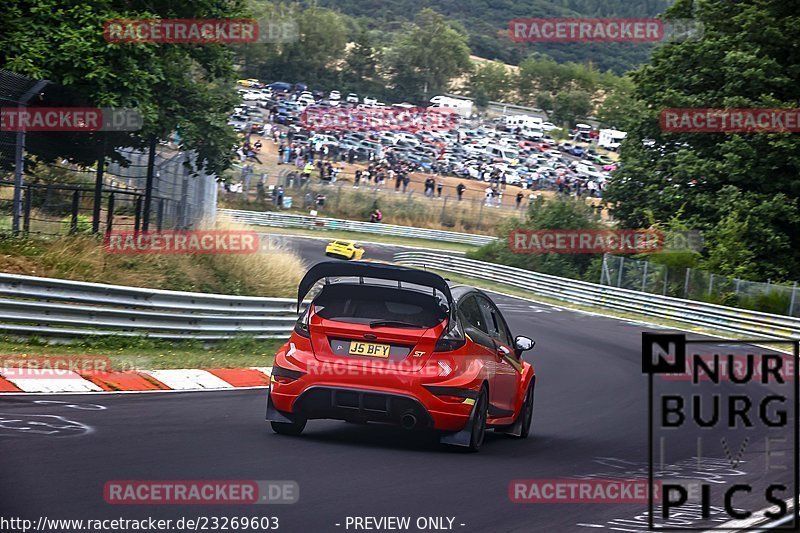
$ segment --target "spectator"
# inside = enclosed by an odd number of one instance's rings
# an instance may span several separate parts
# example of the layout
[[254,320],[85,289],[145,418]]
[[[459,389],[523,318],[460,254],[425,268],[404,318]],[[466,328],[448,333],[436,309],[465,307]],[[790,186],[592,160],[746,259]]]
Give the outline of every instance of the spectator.
[[403,193],[405,193],[407,189],[408,185],[410,181],[410,177],[408,173],[404,171],[402,175],[403,175],[402,179],[403,183]]
[[259,180],[256,185],[256,192],[257,200],[259,203],[263,202],[265,195],[265,189],[263,180]]
[[276,189],[277,190],[276,195],[277,206],[280,210],[283,206],[284,188],[280,185],[278,185]]
[[355,157],[355,150],[352,148],[350,148],[347,155],[348,159],[348,163],[352,165],[354,163]]
[[370,222],[377,223],[377,222],[381,222],[382,218],[382,214],[380,210],[376,208],[370,217]]
[[516,196],[516,208],[519,209],[520,209],[522,200],[524,196],[522,192],[523,191],[519,191]]
[[316,196],[316,204],[319,209],[323,209],[326,200],[326,196],[324,194],[320,193]]
[[492,203],[492,199],[494,194],[493,187],[492,189],[491,185],[487,185],[486,189],[485,190],[485,205],[491,207]]
[[466,188],[466,187],[463,183],[459,183],[459,184],[456,188],[457,195],[458,197],[458,201],[462,201],[463,193]]
[[262,147],[262,144],[260,140],[257,140],[254,145],[255,151],[259,153]]
[[437,193],[437,197],[440,198],[441,198],[441,196],[443,188],[443,184],[441,180],[441,179],[437,181],[436,185]]
[[361,179],[362,175],[362,171],[359,169],[355,171],[354,182],[354,188],[359,188],[359,183]]
[[308,162],[303,168],[303,184],[309,182],[312,173],[314,169],[314,165],[310,162]]
[[433,197],[435,182],[433,178],[432,177],[428,177],[425,181],[425,186],[424,193],[426,197]]

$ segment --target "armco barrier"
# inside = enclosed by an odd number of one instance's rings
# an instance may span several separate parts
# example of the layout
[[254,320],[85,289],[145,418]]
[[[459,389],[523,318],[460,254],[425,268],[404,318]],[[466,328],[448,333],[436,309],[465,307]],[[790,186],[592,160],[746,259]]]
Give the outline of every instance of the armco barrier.
[[289,337],[297,318],[295,300],[282,298],[263,298],[158,290],[7,274],[0,274],[0,335],[41,336],[64,339],[101,335],[140,336],[170,340],[191,339],[214,341],[240,336],[262,339]]
[[271,212],[264,212],[240,210],[218,209],[218,215],[226,216],[238,223],[264,226],[347,231],[394,236],[415,238],[480,246],[495,241],[496,237],[414,227],[365,222],[319,217]]
[[552,276],[512,267],[429,252],[402,252],[394,256],[395,262],[403,265],[429,268],[516,287],[540,295],[567,302],[599,308],[604,308],[680,322],[715,330],[734,332],[744,335],[757,335],[769,338],[800,338],[800,319],[752,311],[634,291]]

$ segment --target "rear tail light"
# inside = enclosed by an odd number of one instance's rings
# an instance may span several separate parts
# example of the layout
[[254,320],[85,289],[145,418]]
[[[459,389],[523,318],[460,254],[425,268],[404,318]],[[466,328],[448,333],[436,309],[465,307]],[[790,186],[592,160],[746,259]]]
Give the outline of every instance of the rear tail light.
[[294,328],[294,332],[300,336],[306,338],[310,338],[309,317],[310,317],[311,305],[309,305],[297,321]]
[[464,346],[466,342],[466,338],[460,324],[455,320],[450,323],[453,325],[445,329],[440,336],[434,348],[434,352],[448,352],[456,350]]

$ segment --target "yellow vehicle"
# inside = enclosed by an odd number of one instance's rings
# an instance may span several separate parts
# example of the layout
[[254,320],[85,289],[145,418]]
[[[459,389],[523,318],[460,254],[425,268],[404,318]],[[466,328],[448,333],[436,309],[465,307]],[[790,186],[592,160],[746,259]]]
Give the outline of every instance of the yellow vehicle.
[[260,83],[259,80],[255,79],[242,79],[237,81],[237,84],[246,87],[250,87],[258,85]]
[[338,256],[347,259],[352,259],[359,260],[363,257],[365,250],[359,245],[352,241],[334,240],[329,242],[325,250],[326,256]]

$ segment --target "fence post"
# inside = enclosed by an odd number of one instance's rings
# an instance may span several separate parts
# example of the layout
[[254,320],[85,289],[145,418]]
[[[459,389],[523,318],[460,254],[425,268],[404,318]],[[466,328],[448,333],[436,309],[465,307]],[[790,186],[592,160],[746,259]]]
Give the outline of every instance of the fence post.
[[604,254],[601,266],[601,275],[599,285],[603,285],[607,268],[607,254]]
[[687,267],[685,276],[684,291],[684,299],[688,299],[688,293],[690,276],[691,268]]
[[23,232],[26,236],[30,231],[30,216],[31,212],[32,200],[33,189],[29,186],[24,188],[24,195],[23,218]]
[[141,196],[137,196],[135,204],[135,210],[134,233],[138,233],[140,229],[141,218],[142,200]]
[[740,279],[736,278],[735,281],[736,282],[735,287],[735,294],[738,296],[740,288]]
[[162,231],[163,222],[164,208],[164,199],[160,198],[159,200],[157,214],[156,224],[158,232]]
[[642,292],[646,292],[646,282],[649,264],[649,261],[645,261],[644,264],[643,274],[642,281]]
[[796,298],[797,287],[797,283],[795,280],[792,290],[792,294],[790,302],[789,310],[788,314],[789,316],[793,316],[793,312]]
[[76,189],[73,193],[71,218],[70,231],[69,230],[70,235],[74,235],[77,231],[78,227],[78,215],[80,196],[80,191]]
[[708,292],[708,296],[711,296],[713,289],[713,287],[714,273],[711,273],[710,276],[709,281]]
[[107,234],[111,232],[113,227],[114,205],[114,193],[112,192],[109,196],[107,216],[106,225],[106,232]]
[[619,267],[618,278],[617,283],[618,281],[617,288],[621,288],[622,279],[623,275],[624,263],[624,256],[620,256]]
[[92,233],[96,235],[99,231],[101,212],[102,194],[104,175],[105,158],[106,138],[105,133],[101,133],[102,139],[99,147],[100,153],[97,160],[97,167],[95,179],[95,183],[93,203],[92,226]]

